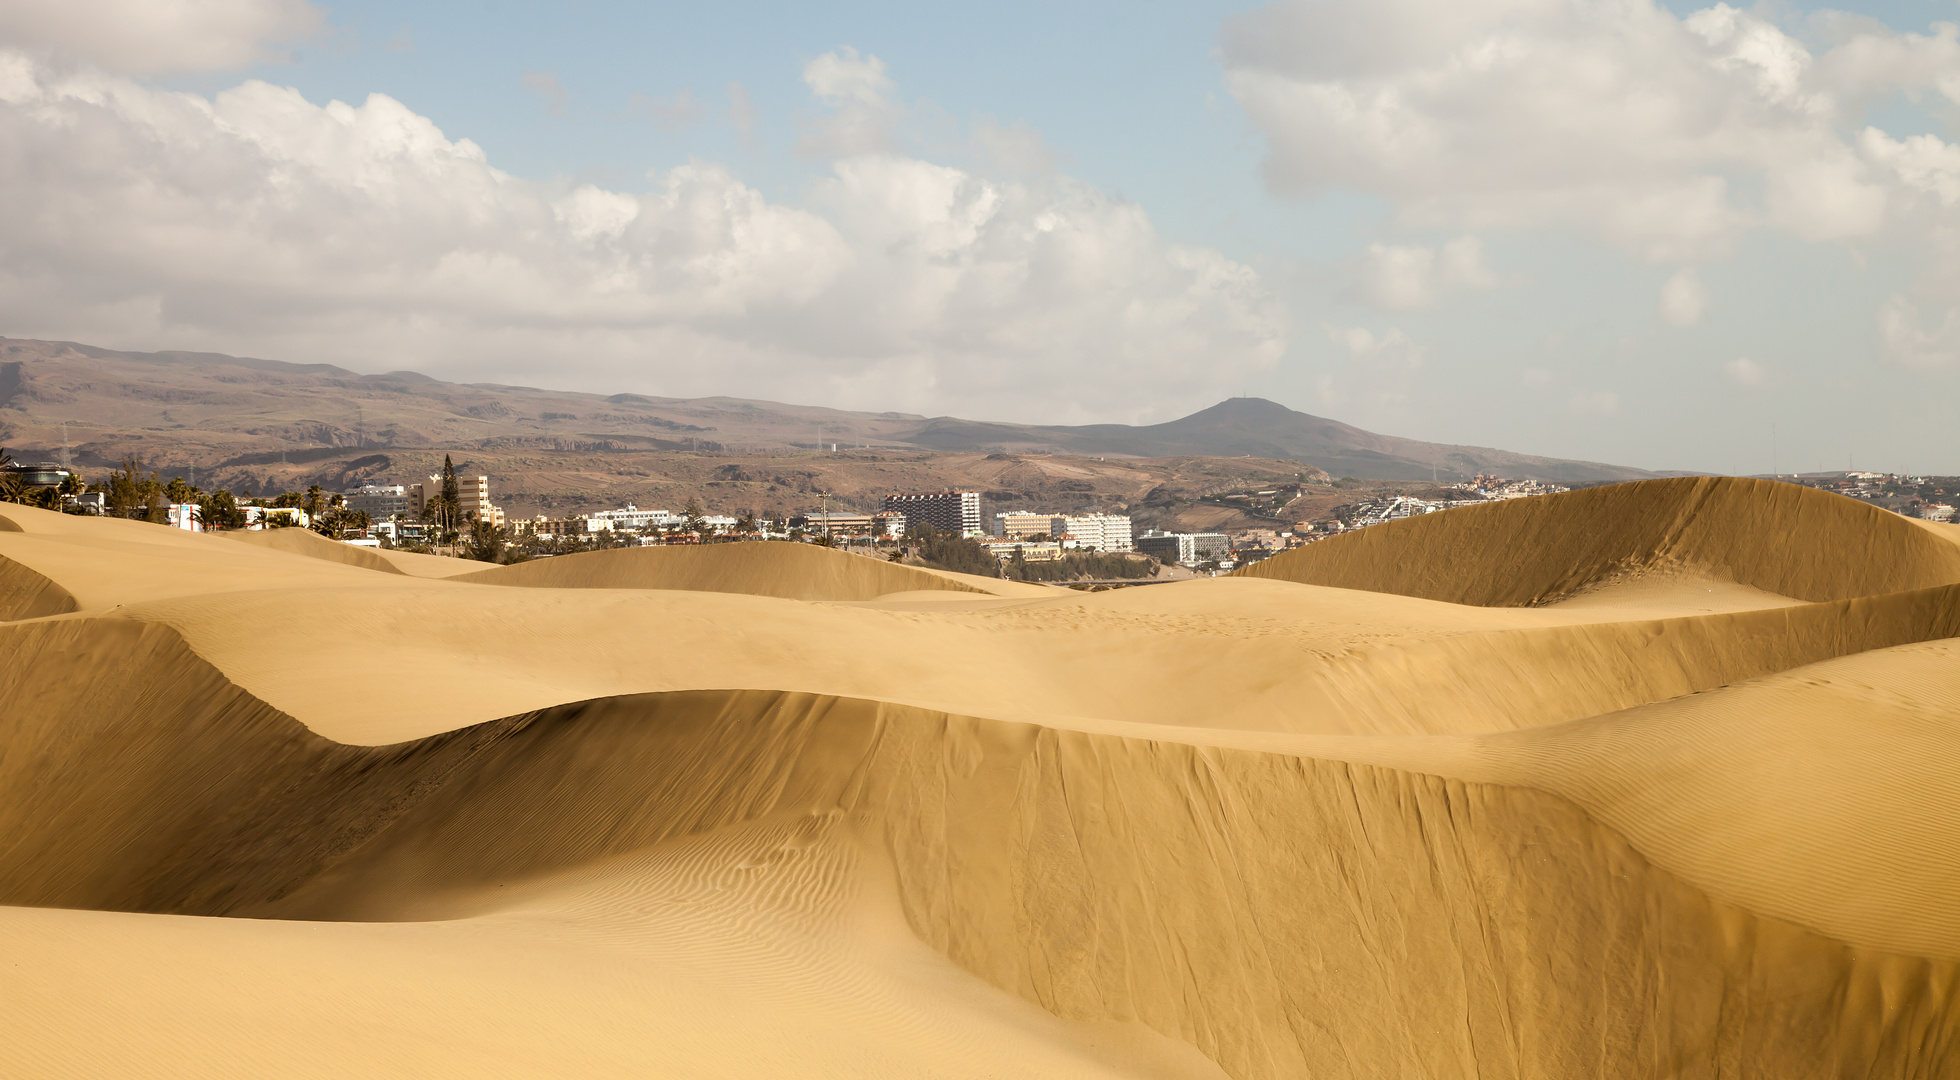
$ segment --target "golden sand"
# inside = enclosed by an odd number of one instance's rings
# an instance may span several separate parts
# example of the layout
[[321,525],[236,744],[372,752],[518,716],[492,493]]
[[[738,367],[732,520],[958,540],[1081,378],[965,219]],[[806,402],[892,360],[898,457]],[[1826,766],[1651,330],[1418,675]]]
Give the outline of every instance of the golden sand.
[[354,549],[288,531],[236,540],[7,507],[0,528],[0,833],[1,1075],[1526,1077],[1948,1077],[1960,1063],[1960,530],[1936,531],[1832,495],[1759,481],[1646,482],[1430,515],[1330,540],[1231,577],[1092,594],[941,574],[812,547],[761,543],[602,552],[504,568]]

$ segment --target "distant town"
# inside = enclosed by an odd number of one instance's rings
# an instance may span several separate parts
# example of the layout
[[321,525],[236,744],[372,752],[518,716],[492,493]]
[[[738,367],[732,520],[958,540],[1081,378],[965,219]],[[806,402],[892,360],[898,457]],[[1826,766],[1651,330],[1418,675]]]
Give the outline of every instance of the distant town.
[[[1118,585],[1220,573],[1307,544],[1388,522],[1488,502],[1539,496],[1570,490],[1564,486],[1485,474],[1411,495],[1353,481],[1335,481],[1330,488],[1354,490],[1353,501],[1328,505],[1328,485],[1287,484],[1205,494],[1198,500],[1271,525],[1214,532],[1137,530],[1132,515],[1121,512],[1055,512],[1036,506],[985,506],[978,491],[891,492],[871,511],[839,505],[826,492],[813,492],[807,509],[775,518],[702,505],[692,497],[679,507],[645,508],[633,504],[561,517],[512,518],[495,501],[489,475],[458,475],[446,459],[443,471],[408,483],[368,483],[337,493],[318,488],[273,494],[201,490],[185,477],[164,478],[132,458],[95,483],[56,463],[18,464],[0,452],[0,498],[65,512],[130,517],[192,532],[301,528],[352,545],[509,563],[605,548],[763,540],[809,543],[889,560],[1026,580]],[[1776,478],[1835,492],[1915,519],[1953,521],[1960,479],[1857,471]]]

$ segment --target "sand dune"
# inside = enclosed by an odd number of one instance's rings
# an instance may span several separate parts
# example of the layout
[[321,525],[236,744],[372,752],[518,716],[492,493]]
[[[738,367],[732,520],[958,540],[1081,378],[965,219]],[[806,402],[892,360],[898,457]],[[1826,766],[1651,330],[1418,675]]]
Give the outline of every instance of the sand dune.
[[1239,571],[1248,576],[1380,591],[1483,606],[1519,606],[1546,603],[1593,585],[1654,570],[1687,571],[1804,601],[1836,600],[1923,588],[1960,580],[1960,545],[1945,543],[1913,522],[1857,500],[1809,488],[1760,480],[1703,477],[1660,480],[1579,490],[1547,497],[1468,506],[1364,529],[1274,557]]
[[1328,541],[1246,576],[1095,594],[992,584],[772,543],[604,553],[438,579],[140,525],[10,511],[0,539],[0,598],[21,597],[0,632],[0,902],[0,937],[15,968],[0,1075],[282,1074],[602,1076],[1949,1076],[1960,1070],[1960,547],[1914,524],[1748,482],[1661,481],[1436,515]]
[[224,533],[223,537],[262,547],[388,573],[404,573],[399,567],[376,551],[335,541],[306,529],[294,528]]
[[466,576],[463,580],[483,584],[561,589],[572,588],[649,589],[745,593],[801,600],[871,600],[887,594],[922,590],[991,593],[1013,588],[1013,583],[978,579],[847,554],[810,545],[770,542],[594,551],[490,569]]

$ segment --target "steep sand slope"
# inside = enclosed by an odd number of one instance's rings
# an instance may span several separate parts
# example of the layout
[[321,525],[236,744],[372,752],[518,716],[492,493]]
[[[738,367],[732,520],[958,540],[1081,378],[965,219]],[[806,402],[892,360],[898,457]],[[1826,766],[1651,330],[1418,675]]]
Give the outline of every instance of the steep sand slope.
[[1265,560],[1237,572],[1246,576],[1373,590],[1483,606],[1521,606],[1548,602],[1600,581],[1653,569],[1694,571],[1797,600],[1823,601],[1904,591],[1960,581],[1960,545],[1945,543],[1907,519],[1853,499],[1790,484],[1733,478],[1682,478],[1647,481],[1460,508],[1362,529]]
[[[1439,514],[1395,542],[1406,565],[1447,553],[1539,585],[1480,584],[1482,601],[1554,606],[1471,606],[1381,591],[1386,560],[1318,585],[1240,577],[1093,595],[1050,591],[922,604],[907,597],[812,601],[767,594],[800,588],[778,562],[696,578],[717,588],[502,587],[393,574],[148,526],[9,512],[0,558],[73,606],[0,627],[0,902],[76,910],[0,909],[0,943],[17,977],[0,987],[0,1074],[313,1074],[328,1053],[363,1075],[1131,1075],[1944,1077],[1960,1071],[1960,683],[1960,586],[1939,533],[1876,519],[1866,534],[1769,485],[1662,498],[1638,484],[1561,526],[1536,509],[1482,537],[1512,547],[1484,556]],[[1719,536],[1724,519],[1782,535],[1789,566],[1749,564],[1772,546]]]
[[51,579],[20,563],[0,557],[0,621],[36,618],[76,611],[80,606],[74,596]]
[[1949,639],[1838,658],[1715,691],[1564,724],[1479,737],[1471,752],[1475,767],[1456,771],[1494,783],[1523,784],[1567,795],[1669,868],[1747,906],[1819,929],[1842,939],[1960,960],[1960,860],[1949,856],[1960,829],[1960,640]]
[[608,550],[555,557],[481,571],[461,579],[475,583],[540,588],[651,589],[746,593],[800,600],[869,600],[892,593],[927,590],[993,594],[998,586],[1013,587],[1013,583],[926,570],[803,544],[763,542]]
[[[267,886],[264,914],[391,919],[466,916],[455,931],[306,932],[310,946],[273,930],[211,945],[222,957],[278,944],[278,955],[307,954],[301,972],[381,951],[403,957],[363,981],[423,985],[415,957],[458,981],[548,979],[544,1013],[556,1032],[586,1029],[559,1014],[618,986],[617,975],[576,991],[593,960],[566,955],[563,939],[601,941],[615,970],[647,939],[674,951],[714,947],[716,926],[736,926],[750,950],[780,935],[784,954],[758,958],[764,984],[824,948],[829,933],[784,914],[822,906],[829,887],[809,879],[753,885],[752,871],[813,858],[807,850],[838,820],[888,854],[909,926],[965,968],[1066,1018],[1136,1020],[1195,1045],[1236,1077],[1315,1073],[1464,1075],[1941,1075],[1955,1044],[1954,965],[1848,947],[1710,899],[1649,863],[1569,802],[1522,787],[1465,784],[1377,767],[928,714],[867,703],[767,694],[614,699],[557,709],[501,730],[432,785],[409,747],[382,750],[413,804],[399,810],[363,768],[372,795],[343,802],[255,793],[267,812],[200,813],[202,835],[143,847],[206,855],[192,890],[199,903],[234,905]],[[685,875],[738,885],[732,909],[663,934],[678,898],[661,876],[626,870],[625,893],[663,897],[621,925],[510,926],[510,915],[555,888],[525,883],[634,851],[667,852]],[[322,866],[291,806],[372,806],[387,818]],[[305,861],[312,883],[286,893],[269,859],[239,860],[241,823],[254,820]],[[709,836],[743,822],[783,824],[732,862],[673,854],[684,836]],[[767,1073],[775,1040],[733,1048],[746,1018],[716,1016],[705,1044],[741,1064],[721,1075]],[[657,1003],[700,992],[665,965],[638,969],[637,1000]],[[769,1025],[816,1031],[839,1016],[765,1000]],[[881,1018],[861,984],[804,997]],[[543,1046],[507,1032],[495,1041],[537,1056]],[[37,998],[26,1015],[54,1014],[55,1031],[73,1020]],[[732,1005],[725,969],[710,1010]],[[581,1053],[617,1054],[618,1035]],[[95,796],[124,800],[127,784]]]

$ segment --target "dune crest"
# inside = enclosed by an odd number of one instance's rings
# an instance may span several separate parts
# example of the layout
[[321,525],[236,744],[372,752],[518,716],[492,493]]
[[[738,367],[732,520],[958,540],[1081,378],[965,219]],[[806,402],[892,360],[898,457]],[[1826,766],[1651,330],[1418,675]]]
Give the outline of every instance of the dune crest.
[[1793,599],[1816,602],[1913,590],[1960,581],[1960,545],[1944,543],[1909,520],[1857,500],[1796,485],[1752,479],[1699,477],[1643,481],[1479,505],[1385,523],[1288,552],[1237,571],[1241,575],[1394,593],[1480,606],[1528,606],[1549,603],[1599,583],[1655,570],[1695,572]]
[[644,589],[742,593],[800,600],[863,601],[894,593],[927,590],[995,594],[995,588],[1012,584],[893,563],[804,544],[780,542],[745,543],[617,549],[579,553],[483,570],[458,579],[480,584],[537,588]]
[[294,528],[280,528],[267,530],[234,532],[222,534],[227,538],[274,550],[283,551],[386,573],[403,574],[403,570],[373,550],[335,541],[306,529]]

